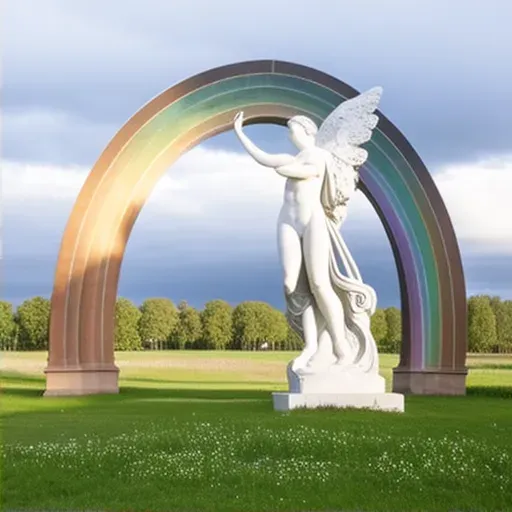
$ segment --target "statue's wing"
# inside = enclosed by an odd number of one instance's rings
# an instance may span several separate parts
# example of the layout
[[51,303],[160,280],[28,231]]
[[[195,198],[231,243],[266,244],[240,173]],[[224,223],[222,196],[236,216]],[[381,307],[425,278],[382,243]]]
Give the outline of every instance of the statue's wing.
[[348,166],[359,167],[367,160],[368,152],[359,146],[370,140],[372,133],[378,122],[378,116],[374,113],[379,103],[382,93],[382,87],[375,87],[369,90],[341,103],[322,123],[316,136],[316,145],[330,151],[335,160],[340,160]]

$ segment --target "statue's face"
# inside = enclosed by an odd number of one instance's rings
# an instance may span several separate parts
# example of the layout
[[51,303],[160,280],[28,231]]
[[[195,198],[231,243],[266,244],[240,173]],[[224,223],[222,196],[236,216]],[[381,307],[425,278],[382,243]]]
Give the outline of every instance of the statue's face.
[[312,137],[306,133],[305,129],[299,124],[295,122],[291,122],[289,126],[289,133],[291,141],[300,149],[307,147],[310,144]]

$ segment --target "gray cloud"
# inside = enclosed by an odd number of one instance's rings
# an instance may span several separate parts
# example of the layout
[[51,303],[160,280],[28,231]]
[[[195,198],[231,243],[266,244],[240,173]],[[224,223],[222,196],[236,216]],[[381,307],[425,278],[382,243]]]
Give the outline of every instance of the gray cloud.
[[[279,308],[283,308],[282,277],[272,234],[263,239],[242,241],[226,237],[206,237],[200,232],[192,233],[187,237],[175,237],[169,240],[147,237],[142,224],[136,226],[124,259],[118,293],[139,303],[147,297],[166,296],[177,302],[183,299],[200,308],[207,301],[218,296],[234,304],[247,300],[263,300]],[[3,278],[2,297],[17,304],[34,295],[51,296],[57,254],[52,250],[32,252],[16,243],[17,236],[11,226],[7,225],[5,231],[5,250],[2,270]],[[376,288],[381,306],[398,305],[398,281],[390,249],[383,240],[384,233],[377,233],[369,240],[357,243],[357,235],[347,237],[365,279]],[[28,237],[34,244],[42,241],[36,237],[32,238],[36,230],[24,225]],[[48,246],[54,249],[56,245],[52,239]]]
[[[512,70],[507,64],[512,46],[508,22],[512,15],[512,5],[502,0],[491,0],[485,3],[456,0],[433,6],[427,0],[412,3],[407,1],[334,3],[329,0],[289,4],[264,0],[250,5],[233,1],[219,1],[210,13],[210,2],[146,1],[142,10],[139,3],[91,0],[58,1],[19,0],[8,2],[5,19],[4,84],[3,105],[6,116],[4,155],[9,158],[19,157],[39,136],[47,149],[33,150],[34,155],[69,162],[74,158],[92,164],[115,130],[149,99],[177,81],[214,66],[255,58],[273,58],[296,61],[324,70],[361,89],[380,83],[386,88],[381,109],[406,135],[428,163],[470,159],[477,155],[506,151],[512,135],[507,114],[511,106],[508,91]],[[11,119],[12,111],[67,112],[74,121],[50,136],[42,125],[22,130]],[[92,142],[84,142],[83,126],[100,127]]]
[[[150,296],[167,296],[176,301],[187,299],[192,305],[199,307],[212,298],[221,297],[234,304],[247,300],[263,300],[279,308],[283,307],[281,270],[275,245],[273,226],[269,226],[262,232],[242,234],[239,229],[221,232],[211,232],[199,225],[192,226],[182,219],[173,219],[173,229],[169,231],[154,229],[155,218],[149,210],[143,212],[132,233],[123,264],[118,293],[139,303]],[[66,215],[56,215],[51,223],[37,224],[33,218],[16,215],[7,210],[4,225],[4,256],[2,264],[3,298],[18,304],[26,298],[36,295],[50,296],[52,290],[57,251]],[[360,219],[355,218],[345,231],[346,240],[362,272],[364,280],[376,288],[381,308],[399,304],[399,288],[396,268],[390,247],[382,227],[373,222],[372,229],[357,231]],[[512,299],[512,281],[509,277],[510,257],[490,254],[484,256],[467,251],[463,249],[465,274],[469,293],[491,293]]]
[[[245,300],[263,300],[279,308],[283,307],[281,271],[271,235],[257,242],[251,247],[232,238],[208,239],[201,233],[191,233],[187,239],[161,240],[147,237],[142,224],[135,227],[123,264],[118,293],[139,303],[148,297],[167,296],[177,302],[183,298],[196,307],[202,307],[206,301],[219,297],[235,304]],[[52,250],[33,252],[16,249],[16,233],[7,226],[5,234],[5,249],[2,267],[3,283],[2,292],[3,298],[18,304],[27,298],[36,295],[51,296],[56,257],[54,240],[47,246]],[[399,289],[397,273],[391,250],[382,231],[378,231],[360,241],[356,232],[350,232],[346,238],[366,282],[375,287],[381,308],[399,304]],[[500,295],[504,298],[512,299],[512,281],[506,277],[510,274],[510,257],[490,255],[484,259],[467,253],[464,258],[464,268],[469,294],[485,293]],[[33,237],[35,229],[23,226],[34,245],[42,240]]]

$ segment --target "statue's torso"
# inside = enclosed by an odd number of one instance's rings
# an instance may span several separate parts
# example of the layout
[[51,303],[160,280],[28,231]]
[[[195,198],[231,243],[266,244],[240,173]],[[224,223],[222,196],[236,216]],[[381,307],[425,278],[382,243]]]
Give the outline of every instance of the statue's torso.
[[306,165],[314,165],[319,171],[319,176],[305,179],[297,179],[289,178],[286,180],[283,204],[280,214],[280,221],[290,223],[301,236],[313,217],[317,215],[325,216],[320,199],[326,163],[326,157],[324,149],[316,148],[304,150],[296,156],[296,162]]

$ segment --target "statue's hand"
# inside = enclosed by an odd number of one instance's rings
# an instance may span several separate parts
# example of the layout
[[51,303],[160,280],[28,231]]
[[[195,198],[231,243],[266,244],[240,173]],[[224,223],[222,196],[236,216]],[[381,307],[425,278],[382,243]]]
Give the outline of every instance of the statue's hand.
[[237,131],[241,131],[244,119],[244,114],[242,111],[237,113],[234,119],[234,129]]

